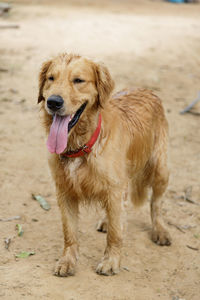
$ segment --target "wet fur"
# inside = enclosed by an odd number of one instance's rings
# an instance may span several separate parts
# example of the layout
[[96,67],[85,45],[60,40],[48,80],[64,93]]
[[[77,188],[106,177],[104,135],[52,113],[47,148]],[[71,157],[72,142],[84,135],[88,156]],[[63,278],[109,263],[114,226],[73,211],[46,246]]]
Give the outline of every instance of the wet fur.
[[[161,245],[170,245],[170,237],[163,226],[161,216],[161,197],[167,187],[169,174],[167,166],[167,150],[168,126],[161,102],[151,91],[143,89],[129,90],[120,92],[112,97],[111,94],[114,87],[114,83],[107,68],[103,65],[75,55],[63,54],[43,64],[39,78],[39,95],[38,100],[41,104],[45,129],[48,135],[52,120],[52,116],[47,113],[45,104],[48,97],[53,94],[61,96],[64,100],[66,114],[75,112],[86,99],[88,104],[80,119],[69,134],[67,150],[76,150],[85,144],[90,138],[96,127],[99,113],[102,115],[102,126],[99,138],[93,147],[93,151],[88,155],[77,158],[68,158],[53,154],[49,154],[49,163],[56,187],[57,199],[61,212],[64,237],[64,249],[63,254],[56,267],[55,274],[61,276],[66,276],[74,274],[78,253],[77,227],[79,204],[83,202],[88,203],[99,202],[105,209],[107,217],[103,221],[107,228],[107,244],[103,258],[97,268],[97,273],[107,275],[115,274],[119,271],[121,246],[122,246],[121,203],[124,196],[128,194],[135,205],[141,205],[147,197],[148,188],[152,188],[151,212],[152,222],[152,240]],[[86,83],[75,87],[72,81],[73,73],[77,76],[87,78]],[[48,78],[53,72],[57,78],[53,84],[48,82]]]

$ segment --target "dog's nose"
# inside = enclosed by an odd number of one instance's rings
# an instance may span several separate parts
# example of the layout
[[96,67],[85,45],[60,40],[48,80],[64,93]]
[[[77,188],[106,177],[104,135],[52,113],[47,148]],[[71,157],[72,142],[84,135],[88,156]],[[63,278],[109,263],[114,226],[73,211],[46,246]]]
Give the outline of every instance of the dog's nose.
[[57,95],[51,95],[47,100],[47,107],[53,111],[56,111],[60,109],[63,105],[64,101],[61,96]]

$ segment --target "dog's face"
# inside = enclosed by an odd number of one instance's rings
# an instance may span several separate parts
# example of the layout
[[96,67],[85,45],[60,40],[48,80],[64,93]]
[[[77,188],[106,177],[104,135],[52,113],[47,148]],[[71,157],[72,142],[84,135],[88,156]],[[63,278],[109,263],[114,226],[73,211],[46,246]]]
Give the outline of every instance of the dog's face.
[[95,105],[95,104],[103,106],[114,86],[114,84],[106,67],[95,63],[85,58],[79,57],[79,56],[63,54],[50,61],[45,62],[42,67],[39,78],[39,92],[38,103],[44,100],[45,102],[45,108],[47,112],[52,115],[56,113],[60,115],[73,115],[86,101],[89,108]]
[[47,113],[53,116],[53,121],[54,127],[52,130],[57,130],[62,126],[68,127],[68,132],[75,126],[83,114],[92,109],[98,109],[99,105],[103,107],[111,92],[114,86],[114,84],[109,72],[106,67],[79,56],[64,54],[44,63],[41,70],[39,78],[39,92],[38,103],[44,100],[44,107]]

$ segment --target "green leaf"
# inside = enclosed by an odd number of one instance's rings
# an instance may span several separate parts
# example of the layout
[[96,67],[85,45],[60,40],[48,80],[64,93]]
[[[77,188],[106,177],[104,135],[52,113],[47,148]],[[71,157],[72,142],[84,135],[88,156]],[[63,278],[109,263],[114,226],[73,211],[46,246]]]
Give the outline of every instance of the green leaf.
[[22,228],[22,225],[20,224],[16,224],[16,228],[18,232],[18,236],[22,236],[24,232]]
[[48,210],[52,207],[50,205],[42,196],[38,195],[32,194],[32,197],[33,199],[38,201],[40,205],[43,209]]
[[29,252],[19,252],[21,253],[14,255],[18,258],[26,258],[30,256],[35,254],[35,252],[33,251]]
[[194,234],[194,237],[198,239],[200,236],[200,234]]

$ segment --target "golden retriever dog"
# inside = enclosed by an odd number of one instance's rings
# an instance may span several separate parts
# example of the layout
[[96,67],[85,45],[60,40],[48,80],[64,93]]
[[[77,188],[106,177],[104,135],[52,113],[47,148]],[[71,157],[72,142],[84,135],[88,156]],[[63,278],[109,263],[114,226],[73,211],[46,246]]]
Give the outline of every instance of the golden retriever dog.
[[129,197],[136,206],[142,204],[147,197],[148,188],[152,188],[151,205],[152,231],[152,240],[159,245],[170,245],[171,239],[163,224],[161,216],[161,208],[162,196],[167,186],[169,173],[167,163],[168,124],[166,120],[161,102],[152,92],[145,89],[125,90],[111,96],[114,87],[114,83],[108,70],[104,65],[78,55],[68,54],[62,54],[44,63],[39,76],[39,94],[38,101],[41,105],[45,128],[48,136],[47,145],[49,152],[49,163],[52,175],[55,182],[57,199],[61,213],[64,237],[64,248],[63,253],[55,268],[55,275],[62,276],[74,275],[78,256],[77,227],[80,203],[100,203],[105,210],[107,216],[98,227],[98,230],[107,231],[107,243],[103,257],[96,270],[97,274],[110,275],[118,273],[120,268],[120,255],[122,244],[122,227],[121,220],[123,198]]

